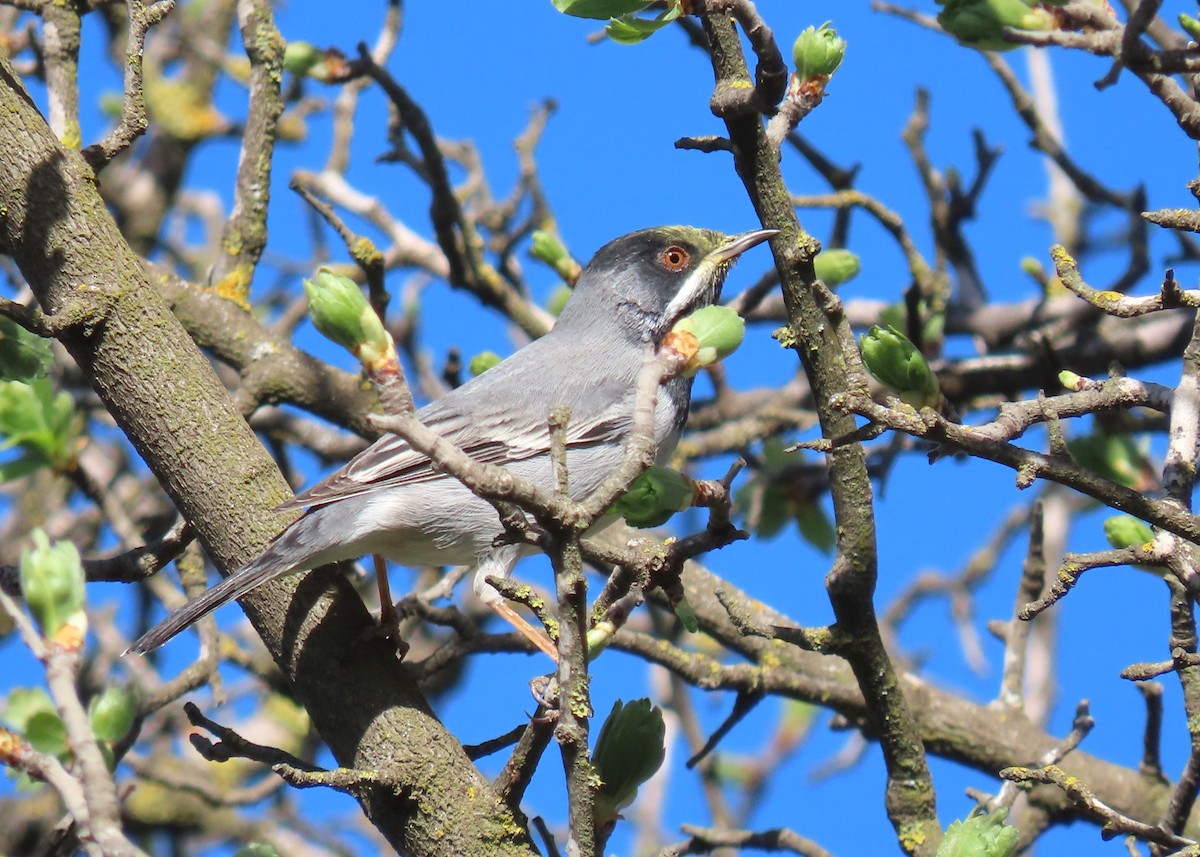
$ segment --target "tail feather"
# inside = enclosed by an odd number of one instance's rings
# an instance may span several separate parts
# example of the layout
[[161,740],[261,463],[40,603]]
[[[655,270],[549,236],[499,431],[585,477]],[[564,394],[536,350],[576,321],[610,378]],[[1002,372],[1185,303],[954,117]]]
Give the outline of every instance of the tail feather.
[[246,566],[225,578],[217,584],[169,615],[134,642],[125,653],[145,654],[157,648],[203,617],[232,600],[239,599],[260,585],[292,569],[286,566],[281,566],[273,551],[268,550]]

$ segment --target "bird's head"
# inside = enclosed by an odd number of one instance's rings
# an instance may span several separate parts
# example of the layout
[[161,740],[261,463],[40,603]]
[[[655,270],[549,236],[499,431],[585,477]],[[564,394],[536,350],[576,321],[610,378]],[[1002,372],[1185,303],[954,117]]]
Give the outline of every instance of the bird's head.
[[557,330],[585,329],[614,323],[633,340],[659,343],[676,322],[698,309],[716,302],[727,273],[741,253],[776,234],[776,230],[757,230],[731,236],[710,230],[683,226],[664,226],[640,230],[614,239],[597,251],[580,276],[572,296],[559,316]]

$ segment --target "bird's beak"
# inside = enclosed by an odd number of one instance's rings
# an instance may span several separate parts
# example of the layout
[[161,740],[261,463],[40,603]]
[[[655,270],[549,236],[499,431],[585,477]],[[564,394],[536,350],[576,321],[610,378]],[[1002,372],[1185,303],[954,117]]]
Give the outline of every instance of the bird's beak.
[[743,252],[778,234],[780,230],[772,229],[760,229],[746,232],[731,237],[722,245],[711,253],[709,260],[718,264],[734,260]]

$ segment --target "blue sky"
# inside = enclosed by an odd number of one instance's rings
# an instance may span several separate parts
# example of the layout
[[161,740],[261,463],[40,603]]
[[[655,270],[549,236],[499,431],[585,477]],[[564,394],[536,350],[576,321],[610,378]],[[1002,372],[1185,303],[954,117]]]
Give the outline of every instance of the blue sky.
[[[538,150],[541,177],[564,239],[581,260],[613,236],[648,225],[683,222],[735,233],[758,225],[726,155],[676,150],[678,137],[722,132],[707,107],[712,77],[706,58],[671,29],[634,48],[586,41],[597,25],[557,14],[547,0],[517,4],[416,0],[407,4],[403,36],[388,68],[424,107],[439,136],[476,142],[497,196],[506,195],[517,173],[511,140],[525,128],[531,107],[548,97],[560,103]],[[1046,191],[1045,170],[1000,86],[979,56],[944,37],[869,10],[867,2],[761,0],[760,11],[786,50],[801,28],[831,19],[850,46],[826,100],[799,130],[843,167],[863,163],[858,186],[902,215],[924,253],[932,252],[925,196],[900,136],[921,85],[933,98],[928,150],[935,166],[973,176],[972,129],[1005,150],[968,233],[989,289],[1001,301],[1031,296],[1035,288],[1017,265],[1024,255],[1046,260],[1052,233],[1029,210]],[[1061,701],[1051,728],[1065,734],[1077,699],[1090,698],[1098,726],[1084,748],[1113,761],[1135,765],[1140,751],[1142,706],[1136,690],[1116,676],[1129,662],[1166,657],[1165,603],[1161,583],[1128,569],[1094,573],[1056,611],[1073,654],[1060,659]],[[1196,154],[1168,114],[1128,72],[1118,86],[1099,92],[1091,85],[1109,69],[1106,61],[1056,52],[1052,55],[1067,141],[1084,167],[1120,191],[1144,182],[1151,208],[1194,206],[1184,183],[1195,176]],[[932,468],[919,455],[900,462],[878,507],[882,605],[920,569],[957,570],[1013,502],[1033,499],[1017,492],[1010,472],[993,464],[944,461]],[[889,853],[896,841],[882,810],[883,765],[874,746],[852,771],[814,784],[811,772],[841,749],[848,736],[820,728],[775,780],[749,824],[756,829],[787,826],[840,854]],[[832,619],[822,584],[827,560],[791,535],[768,544],[736,545],[710,558],[713,569],[809,626]],[[986,635],[985,622],[1009,614],[1023,550],[1010,550],[981,595],[976,621],[990,665],[985,676],[972,674],[947,629],[944,603],[927,604],[904,628],[902,645],[926,653],[934,680],[984,701],[996,692],[1001,647]],[[463,687],[439,702],[439,714],[466,743],[483,740],[510,729],[532,705],[525,682],[547,666],[523,657],[494,657],[474,664]],[[428,236],[428,193],[400,166],[373,162],[386,148],[384,99],[374,90],[363,97],[349,181],[380,198],[403,221]],[[271,257],[307,257],[309,234],[303,204],[285,187],[292,169],[321,167],[329,138],[328,117],[311,120],[309,142],[277,151],[268,251]],[[449,347],[505,353],[514,347],[509,331],[478,313],[472,300],[437,284],[422,295],[429,318],[422,343],[439,362]],[[353,51],[358,40],[373,41],[384,4],[359,0],[350,15],[315,0],[292,0],[279,8],[277,22],[285,37]],[[849,240],[865,268],[842,296],[896,300],[908,281],[900,254],[879,228],[858,217]],[[727,364],[735,385],[776,384],[795,371],[794,355],[775,346],[766,327],[751,329],[745,346]],[[616,653],[599,660],[593,685],[597,713],[606,713],[613,699],[652,692],[646,668]],[[228,208],[238,140],[206,143],[188,176],[191,185],[217,190]],[[945,824],[971,809],[962,788],[996,789],[993,778],[935,761],[940,813]],[[679,822],[707,823],[694,778],[675,764],[666,838],[675,839]],[[525,807],[555,824],[565,820],[558,760],[548,754]],[[728,737],[724,749],[754,754],[778,718],[778,703],[766,702]],[[1125,853],[1121,842],[1102,843],[1094,829],[1078,827],[1047,836],[1046,852],[1087,848],[1089,853]],[[1166,682],[1168,760],[1181,760],[1185,739],[1175,687]],[[783,167],[794,193],[823,192],[826,188],[796,154],[785,148]],[[728,296],[753,281],[768,263],[765,251],[750,252],[725,287]],[[1089,514],[1076,527],[1072,549],[1101,548],[1100,514]],[[1097,256],[1086,273],[1097,287],[1116,275],[1123,261],[1115,254]],[[714,694],[697,705],[710,730],[727,714],[733,698]],[[307,792],[315,813],[354,813],[349,799]],[[1152,288],[1174,244],[1154,234]],[[532,263],[525,266],[537,294],[549,295],[555,278]],[[220,98],[229,115],[242,116],[243,93],[229,85]],[[305,333],[302,343],[348,369],[350,361]],[[830,217],[802,212],[803,225],[824,238]],[[545,584],[545,565],[530,560],[517,572]],[[97,113],[84,126],[86,142],[102,131]],[[1194,267],[1176,270],[1184,286],[1194,286]],[[1025,79],[1025,58],[1015,51],[1008,60]],[[98,75],[93,86],[114,88],[120,81]],[[1155,377],[1171,384],[1178,371],[1169,366]],[[617,837],[609,851],[623,854],[629,840]],[[392,586],[401,591],[409,578],[397,571]],[[1163,14],[1179,12],[1186,4],[1167,2]],[[388,279],[394,291],[406,280],[402,272]],[[920,9],[937,11],[931,0],[916,0]],[[1143,610],[1150,621],[1129,622]]]

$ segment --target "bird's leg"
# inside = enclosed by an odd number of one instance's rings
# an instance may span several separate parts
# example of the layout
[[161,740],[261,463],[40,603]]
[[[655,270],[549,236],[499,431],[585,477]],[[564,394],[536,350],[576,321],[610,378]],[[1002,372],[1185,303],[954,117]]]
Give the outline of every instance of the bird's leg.
[[488,604],[497,614],[504,618],[519,632],[556,663],[558,662],[557,650],[543,632],[536,628],[504,601],[499,600]]
[[386,562],[381,555],[373,553],[372,557],[381,608],[378,626],[364,633],[364,638],[381,637],[392,641],[396,647],[401,661],[409,650],[409,646],[401,637],[399,626],[401,618],[392,599],[387,571]]
[[508,583],[508,576],[517,558],[515,553],[510,562],[482,562],[477,569],[473,585],[474,592],[481,601],[510,623],[519,632],[556,663],[558,659],[556,648],[543,632],[536,628],[507,603],[498,587]]

